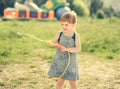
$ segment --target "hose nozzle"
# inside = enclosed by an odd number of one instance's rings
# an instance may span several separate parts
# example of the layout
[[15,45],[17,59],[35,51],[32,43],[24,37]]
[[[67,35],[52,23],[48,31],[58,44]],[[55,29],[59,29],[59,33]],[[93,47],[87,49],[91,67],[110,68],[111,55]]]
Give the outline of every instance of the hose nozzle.
[[48,43],[48,46],[53,47],[61,48],[62,46],[62,45],[55,43],[51,41]]

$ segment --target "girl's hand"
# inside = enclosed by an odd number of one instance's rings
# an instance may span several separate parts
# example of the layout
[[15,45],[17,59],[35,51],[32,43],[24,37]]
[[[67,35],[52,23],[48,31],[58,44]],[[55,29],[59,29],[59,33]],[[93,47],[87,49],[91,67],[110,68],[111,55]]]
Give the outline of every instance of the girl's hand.
[[67,50],[67,48],[63,46],[60,47],[61,52],[66,52]]

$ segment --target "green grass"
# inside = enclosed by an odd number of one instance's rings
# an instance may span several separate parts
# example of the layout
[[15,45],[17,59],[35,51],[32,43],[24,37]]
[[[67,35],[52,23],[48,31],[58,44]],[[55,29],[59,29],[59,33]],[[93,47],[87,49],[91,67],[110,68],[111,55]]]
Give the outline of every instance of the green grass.
[[[0,50],[0,59],[4,59],[22,57],[26,58],[29,57],[35,56],[39,56],[46,59],[50,60],[53,56],[54,54],[55,48],[49,48],[46,43],[43,43],[36,40],[32,39],[28,37],[24,37],[17,35],[17,32],[21,32],[33,35],[41,39],[46,40],[50,40],[55,34],[55,33],[61,29],[60,27],[60,23],[57,21],[22,21],[8,21],[2,22],[1,20],[0,25]],[[78,18],[77,28],[77,32],[80,34],[81,40],[82,48],[81,52],[91,54],[108,59],[119,59],[120,57],[118,54],[120,53],[120,40],[119,42],[120,36],[120,29],[119,23],[120,25],[120,20],[115,18],[114,18],[110,20],[109,19],[99,20],[95,19],[93,20],[89,18]]]
[[[77,28],[77,29],[81,29],[80,33],[81,37],[82,48],[82,52],[87,52],[92,53],[98,56],[110,59],[119,59],[120,57],[118,55],[120,52],[120,45],[119,47],[120,41],[119,43],[120,35],[120,31],[119,27],[120,27],[119,25],[120,23],[119,19],[117,20],[113,18],[111,21],[107,19],[108,20],[95,20],[91,21],[87,19],[81,19]],[[110,58],[108,57],[111,56]]]

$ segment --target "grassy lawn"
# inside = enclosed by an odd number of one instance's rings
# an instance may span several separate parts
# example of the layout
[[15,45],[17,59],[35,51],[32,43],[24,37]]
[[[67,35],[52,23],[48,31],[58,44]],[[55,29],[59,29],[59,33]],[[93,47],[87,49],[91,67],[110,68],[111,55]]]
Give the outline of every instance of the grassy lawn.
[[[61,29],[60,27],[60,23],[57,21],[47,21],[49,22],[43,21],[28,21],[24,22],[20,21],[12,21],[2,22],[1,20],[0,25],[0,48],[1,46],[0,54],[1,58],[17,57],[20,56],[24,57],[29,56],[38,56],[36,55],[43,57],[49,57],[51,58],[53,56],[51,52],[47,51],[48,52],[47,54],[49,55],[46,55],[46,50],[55,50],[53,49],[55,48],[51,49],[48,48],[46,43],[43,43],[36,40],[32,39],[28,37],[22,37],[18,35],[17,36],[17,32],[21,32],[25,33],[30,34],[39,38],[43,40],[50,40],[55,34],[55,33]],[[77,32],[80,34],[82,47],[82,52],[93,54],[97,56],[102,57],[106,59],[119,59],[120,57],[118,54],[120,53],[120,40],[119,42],[120,36],[120,29],[119,23],[120,25],[120,20],[114,18],[110,20],[109,19],[101,20],[97,20],[95,19],[93,20],[89,18],[79,18],[78,21],[77,28]],[[37,51],[42,50],[43,52],[41,53]],[[45,50],[45,55],[44,53]]]
[[[54,89],[54,86],[55,80],[48,77],[47,72],[49,68],[51,62],[53,58],[55,52],[55,48],[49,48],[46,43],[41,42],[30,38],[28,37],[23,37],[16,34],[19,32],[21,32],[33,35],[43,40],[49,40],[54,36],[56,32],[60,30],[60,23],[57,21],[4,21],[0,21],[0,76],[1,74],[0,81],[0,89],[50,89]],[[120,36],[120,19],[116,19],[116,18],[100,20],[88,18],[78,18],[77,29],[76,29],[79,34],[81,39],[82,49],[80,53],[78,53],[78,59],[81,79],[82,80],[78,81],[78,86],[82,89],[119,89],[120,81],[120,64],[119,66],[120,60],[120,40],[119,42]],[[64,87],[63,88],[68,89],[68,85],[66,83]]]

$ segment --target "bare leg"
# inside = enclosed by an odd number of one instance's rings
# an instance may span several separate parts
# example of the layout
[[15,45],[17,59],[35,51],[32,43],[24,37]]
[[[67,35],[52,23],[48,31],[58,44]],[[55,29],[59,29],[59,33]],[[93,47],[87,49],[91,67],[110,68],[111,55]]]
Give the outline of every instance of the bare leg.
[[76,81],[70,80],[69,82],[71,89],[77,89]]
[[64,83],[64,79],[60,78],[56,80],[58,81],[57,82],[56,89],[62,89]]

